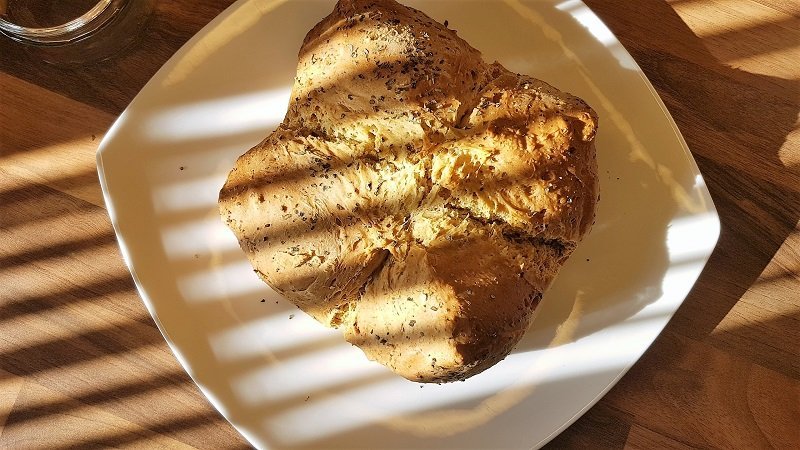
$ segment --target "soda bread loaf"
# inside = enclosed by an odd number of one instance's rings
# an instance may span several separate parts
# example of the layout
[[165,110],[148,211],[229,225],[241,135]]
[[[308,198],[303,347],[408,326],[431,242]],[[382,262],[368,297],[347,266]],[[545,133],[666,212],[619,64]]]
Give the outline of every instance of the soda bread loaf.
[[449,29],[418,11],[389,0],[340,0],[332,13],[310,31],[303,42],[287,116],[275,132],[239,158],[220,193],[220,211],[258,274],[266,283],[323,324],[338,328],[369,357],[412,381],[431,382],[460,381],[501,361],[526,332],[543,294],[593,221],[598,194],[594,141],[597,114],[584,102],[541,81],[482,61],[481,54]]

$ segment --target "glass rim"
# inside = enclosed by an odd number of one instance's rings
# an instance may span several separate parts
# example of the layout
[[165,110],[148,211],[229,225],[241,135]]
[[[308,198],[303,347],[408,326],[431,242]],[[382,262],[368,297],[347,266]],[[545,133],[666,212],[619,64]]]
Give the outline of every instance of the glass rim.
[[95,6],[82,15],[61,25],[49,27],[26,27],[8,21],[0,16],[0,32],[17,41],[27,43],[45,45],[49,44],[54,45],[70,43],[96,31],[110,20],[121,9],[121,0],[99,0]]

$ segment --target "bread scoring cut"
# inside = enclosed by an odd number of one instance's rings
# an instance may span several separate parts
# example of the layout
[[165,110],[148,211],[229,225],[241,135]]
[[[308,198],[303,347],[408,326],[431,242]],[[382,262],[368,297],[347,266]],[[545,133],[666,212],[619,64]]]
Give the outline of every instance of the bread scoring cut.
[[271,135],[239,158],[220,193],[220,211],[261,279],[323,324],[336,327],[368,356],[410,380],[429,382],[454,381],[479,373],[504,358],[527,330],[544,292],[593,221],[598,194],[594,142],[598,117],[585,102],[532,77],[511,73],[497,63],[489,64],[457,34],[418,11],[391,0],[340,0],[331,14],[309,31],[300,50],[298,68],[286,119]]

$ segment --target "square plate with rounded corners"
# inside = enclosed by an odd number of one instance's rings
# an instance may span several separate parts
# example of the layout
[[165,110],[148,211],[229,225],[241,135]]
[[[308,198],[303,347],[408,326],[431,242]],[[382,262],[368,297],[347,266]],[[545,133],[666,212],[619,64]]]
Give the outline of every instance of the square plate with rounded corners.
[[306,32],[333,9],[332,1],[239,0],[188,42],[150,81],[113,126],[97,150],[98,169],[108,209],[124,256],[143,300],[178,359],[216,408],[253,444],[262,448],[340,447],[399,448],[537,447],[544,444],[594,404],[637,360],[658,335],[692,288],[719,236],[719,220],[703,180],[675,124],[643,73],[605,25],[580,1],[417,1],[408,3],[455,29],[489,60],[497,60],[513,71],[533,75],[583,98],[598,111],[600,122],[597,145],[602,197],[595,226],[570,259],[544,299],[540,315],[517,348],[503,362],[464,382],[442,385],[420,385],[397,377],[345,342],[336,331],[322,327],[260,282],[217,213],[217,194],[236,158],[267,135],[283,119],[295,70],[297,52]]

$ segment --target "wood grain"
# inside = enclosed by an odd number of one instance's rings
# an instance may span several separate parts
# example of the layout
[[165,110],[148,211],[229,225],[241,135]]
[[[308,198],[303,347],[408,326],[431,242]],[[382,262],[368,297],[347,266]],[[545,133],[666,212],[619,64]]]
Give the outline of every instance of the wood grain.
[[245,445],[243,440],[209,405],[174,358],[137,295],[120,256],[98,185],[94,156],[99,139],[113,120],[111,115],[0,72],[0,123],[16,125],[0,127],[0,308],[0,448],[82,448],[134,444],[139,447],[216,448]]
[[[661,336],[631,370],[598,404],[549,444],[549,448],[800,448],[800,211],[800,3],[786,0],[652,0],[645,2],[586,0],[626,47],[654,85],[679,126],[705,178],[723,223],[720,241],[698,283]],[[138,44],[115,58],[78,67],[56,67],[40,62],[8,39],[0,39],[0,448],[76,448],[129,446],[145,448],[215,448],[246,447],[245,441],[212,409],[175,360],[142,305],[120,257],[98,185],[94,156],[99,138],[150,77],[187,40],[227,6],[232,0],[160,1]]]
[[71,66],[63,66],[43,63],[20,46],[6,38],[0,39],[0,70],[103,111],[116,115],[120,114],[137,93],[152,76],[188,39],[233,2],[233,0],[172,0],[155,2],[155,9],[133,47],[112,59]]

